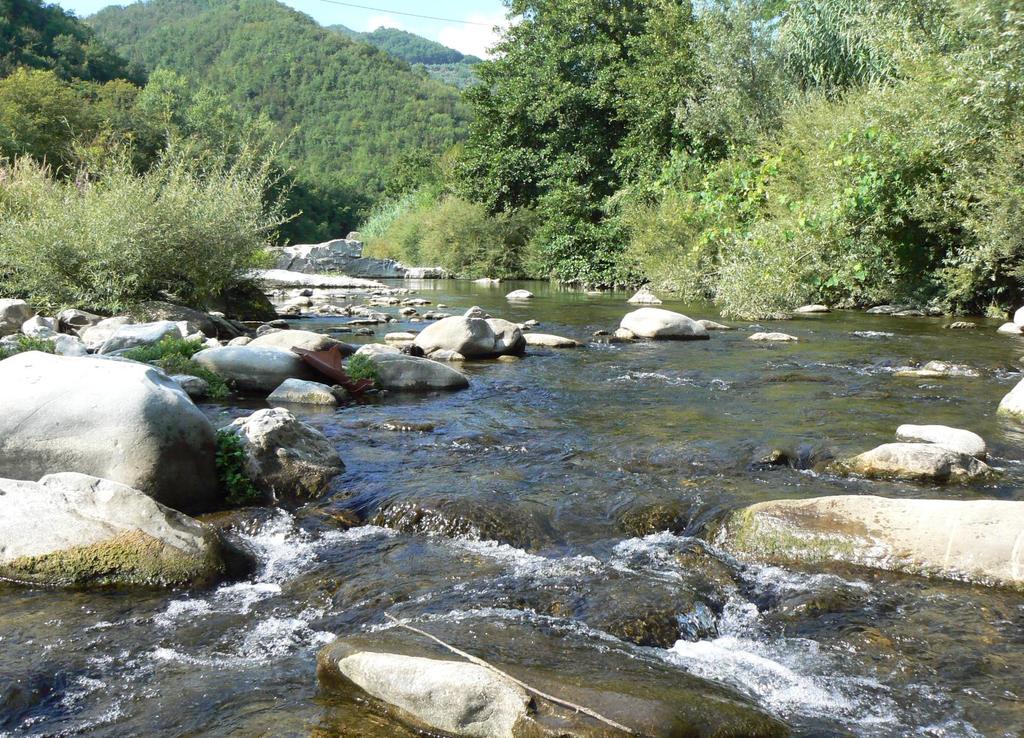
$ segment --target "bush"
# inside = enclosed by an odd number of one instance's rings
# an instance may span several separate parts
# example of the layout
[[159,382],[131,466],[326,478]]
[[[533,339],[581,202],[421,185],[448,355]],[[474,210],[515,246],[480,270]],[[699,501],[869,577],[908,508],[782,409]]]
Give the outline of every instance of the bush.
[[230,393],[229,384],[221,377],[190,359],[193,355],[204,348],[203,343],[197,339],[190,340],[171,337],[166,337],[158,343],[125,351],[122,356],[132,360],[151,364],[159,368],[169,375],[189,375],[198,377],[206,381],[209,386],[209,398],[214,399],[225,399]]
[[346,372],[353,381],[357,381],[365,379],[373,380],[375,386],[379,384],[379,376],[377,368],[373,361],[369,356],[361,354],[357,354],[352,356],[349,360],[346,368]]
[[44,339],[31,338],[20,334],[13,343],[6,343],[0,344],[0,360],[6,359],[17,354],[32,351],[37,351],[51,354],[55,353],[55,346],[54,342]]
[[219,481],[227,503],[240,506],[259,503],[263,499],[263,495],[256,487],[247,473],[247,452],[238,435],[225,428],[217,432],[216,463]]
[[22,296],[40,308],[54,311],[69,305],[119,313],[142,301],[171,295],[184,304],[200,306],[223,291],[244,282],[249,271],[268,262],[267,247],[282,219],[278,203],[263,200],[273,181],[269,164],[245,152],[230,161],[172,147],[144,174],[134,172],[127,152],[120,152],[96,167],[82,166],[69,178],[56,179],[48,168],[24,157],[0,168],[0,294]]

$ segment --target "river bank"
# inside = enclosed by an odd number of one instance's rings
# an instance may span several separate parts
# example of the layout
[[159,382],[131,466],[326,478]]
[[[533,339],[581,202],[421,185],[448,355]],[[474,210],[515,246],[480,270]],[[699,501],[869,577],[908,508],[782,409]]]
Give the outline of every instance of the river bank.
[[[480,285],[449,281],[412,283],[416,296],[458,314],[477,304],[492,314],[581,342],[580,350],[533,349],[520,362],[465,362],[469,388],[457,393],[410,395],[395,393],[363,405],[300,412],[303,420],[324,433],[346,463],[327,500],[303,508],[244,514],[234,526],[259,555],[256,575],[196,593],[56,592],[4,587],[0,627],[7,652],[4,730],[15,734],[196,732],[400,736],[404,729],[364,704],[316,687],[315,654],[333,638],[384,625],[384,611],[406,619],[491,661],[521,667],[548,658],[529,641],[531,632],[562,644],[562,669],[599,670],[610,652],[723,682],[789,724],[794,735],[896,735],[940,729],[948,735],[1008,735],[1024,726],[1016,677],[1023,663],[1015,640],[1024,612],[1019,594],[1000,589],[841,565],[779,566],[740,561],[705,535],[737,508],[774,499],[860,494],[913,498],[1020,500],[1022,427],[995,412],[1000,399],[1018,382],[1022,339],[999,335],[983,320],[976,331],[951,331],[942,318],[833,313],[736,327],[699,342],[606,343],[592,333],[614,330],[628,311],[623,295],[594,295],[535,284]],[[968,428],[984,437],[995,476],[960,486],[939,486],[815,472],[813,459],[850,457],[892,440],[896,425],[913,422]],[[336,334],[354,345],[381,341],[385,333],[423,329],[396,306],[377,306],[397,322],[369,327],[376,335]],[[200,406],[218,428],[267,404],[256,398]],[[944,377],[896,376],[934,359],[969,366],[975,374]],[[349,326],[351,315],[290,319],[294,327],[329,333]],[[756,332],[785,332],[801,339],[793,344],[750,342]],[[694,317],[719,318],[708,306],[664,304]],[[504,298],[515,287],[537,295],[522,303]],[[777,449],[795,462],[763,464]]]

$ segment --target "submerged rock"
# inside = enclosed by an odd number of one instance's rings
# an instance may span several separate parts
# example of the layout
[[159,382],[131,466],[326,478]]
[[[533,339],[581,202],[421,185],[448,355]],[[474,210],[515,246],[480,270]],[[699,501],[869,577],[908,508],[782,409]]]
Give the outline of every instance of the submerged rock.
[[868,477],[891,478],[936,483],[965,482],[990,474],[992,470],[983,462],[971,455],[929,443],[889,443],[881,446],[841,463],[841,467],[851,472]]
[[73,471],[119,482],[146,494],[171,508],[188,511],[212,509],[222,502],[215,469],[215,430],[178,384],[157,369],[144,364],[120,360],[64,357],[29,351],[0,362],[0,476],[33,481],[47,474]]
[[227,346],[202,350],[192,357],[195,362],[233,384],[240,391],[248,392],[269,393],[286,380],[292,378],[312,380],[319,379],[320,375],[302,361],[297,355],[283,349],[249,344],[244,346]]
[[230,572],[224,546],[215,532],[183,514],[159,504],[142,492],[112,481],[77,473],[48,474],[37,482],[0,479],[0,578],[50,586],[103,586],[118,585],[183,586],[212,584]]
[[763,502],[733,513],[720,535],[721,542],[736,553],[767,562],[811,564],[841,562],[889,570],[1024,588],[1024,551],[1019,542],[1024,539],[1024,502],[999,500],[944,500],[898,499],[859,495]]
[[[423,627],[455,645],[479,653],[493,639],[507,656],[488,661],[534,688],[588,708],[637,734],[653,738],[674,738],[678,736],[713,736],[720,738],[783,736],[788,732],[782,724],[733,691],[664,664],[607,646],[596,658],[592,648],[573,643],[571,637],[557,637],[531,627],[503,623],[501,628],[476,620],[468,624],[474,635],[470,646],[460,634],[467,624],[462,624],[456,632],[446,632],[445,623],[433,622]],[[416,729],[482,738],[609,738],[628,734],[577,711],[525,693],[515,683],[485,667],[466,669],[467,665],[420,636],[392,630],[340,638],[320,651],[317,676],[326,688],[355,696],[369,695],[394,718]]]
[[641,308],[624,316],[620,324],[620,328],[628,331],[636,337],[661,340],[682,340],[705,339],[709,337],[706,329],[697,322],[684,315],[659,308]]
[[797,342],[801,339],[797,337],[789,334],[778,332],[760,332],[750,335],[747,340],[758,342]]
[[438,361],[396,353],[390,353],[381,351],[373,355],[373,360],[378,372],[378,384],[383,389],[398,391],[458,390],[469,387],[469,381],[464,375],[449,366]]
[[352,346],[326,335],[310,331],[288,329],[264,333],[247,344],[252,347],[267,347],[287,350],[298,348],[313,351],[327,350],[336,347],[340,350],[343,356],[352,355],[356,349]]
[[912,425],[907,424],[899,426],[896,432],[897,441],[934,444],[962,454],[967,454],[983,460],[987,457],[987,448],[984,440],[978,435],[970,431],[939,425]]
[[976,377],[980,375],[977,371],[969,366],[940,361],[930,361],[919,367],[902,367],[893,374],[897,377],[920,378]]
[[272,403],[286,403],[331,406],[337,405],[338,401],[331,387],[322,383],[297,379],[287,379],[267,397],[267,402]]
[[282,408],[273,408],[258,411],[249,416],[237,419],[224,429],[238,436],[247,454],[247,473],[257,488],[276,499],[294,500],[319,498],[326,491],[330,480],[344,470],[344,464],[330,441],[317,430],[299,420],[290,412]]

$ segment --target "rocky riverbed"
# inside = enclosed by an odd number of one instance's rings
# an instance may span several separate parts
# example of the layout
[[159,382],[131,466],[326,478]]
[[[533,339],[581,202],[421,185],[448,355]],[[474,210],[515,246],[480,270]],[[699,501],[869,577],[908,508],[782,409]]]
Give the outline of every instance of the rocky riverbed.
[[[280,405],[325,441],[308,441],[326,460],[299,478],[324,489],[314,502],[255,508],[199,516],[254,559],[246,566],[226,556],[218,584],[176,588],[53,589],[0,584],[0,735],[149,735],[167,732],[222,735],[412,736],[416,724],[476,713],[450,701],[440,717],[404,687],[428,681],[415,658],[459,659],[387,619],[388,614],[504,668],[517,677],[652,734],[673,729],[707,735],[922,736],[1018,735],[1024,728],[1020,638],[1024,615],[1015,524],[1024,501],[1024,422],[996,408],[1019,381],[1024,339],[996,334],[997,322],[958,332],[942,317],[812,311],[759,325],[723,320],[707,305],[658,305],[696,319],[687,323],[646,311],[623,324],[629,295],[593,295],[534,284],[479,285],[445,280],[387,296],[311,297],[288,317],[289,327],[331,336],[354,349],[369,343],[453,351],[431,312],[461,316],[472,307],[547,339],[519,342],[508,324],[469,325],[461,350],[481,352],[443,365],[465,379],[464,388],[397,390],[356,403]],[[452,666],[444,674],[479,684],[493,706],[484,735],[565,726],[568,716],[553,708],[525,709],[518,693]],[[212,426],[278,427],[278,415],[262,416],[273,381],[224,403],[198,402]],[[139,474],[137,482],[170,501],[174,485]],[[411,675],[405,684],[380,685],[379,673]],[[870,525],[887,515],[896,520],[882,537]],[[806,505],[798,512],[771,504],[782,498]],[[599,734],[584,720],[575,734]],[[75,387],[49,390],[74,399]],[[457,732],[458,722],[434,725]]]

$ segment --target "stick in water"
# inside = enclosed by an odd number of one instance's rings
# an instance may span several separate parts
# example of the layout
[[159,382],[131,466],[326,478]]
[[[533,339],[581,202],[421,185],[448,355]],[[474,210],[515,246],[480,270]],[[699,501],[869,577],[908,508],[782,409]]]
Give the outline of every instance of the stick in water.
[[447,643],[427,632],[409,625],[401,621],[388,613],[384,613],[386,617],[398,626],[425,637],[457,655],[477,665],[485,668],[516,684],[525,690],[545,700],[586,715],[630,735],[636,734],[631,729],[587,708],[543,692],[529,685],[478,657],[463,651]]

